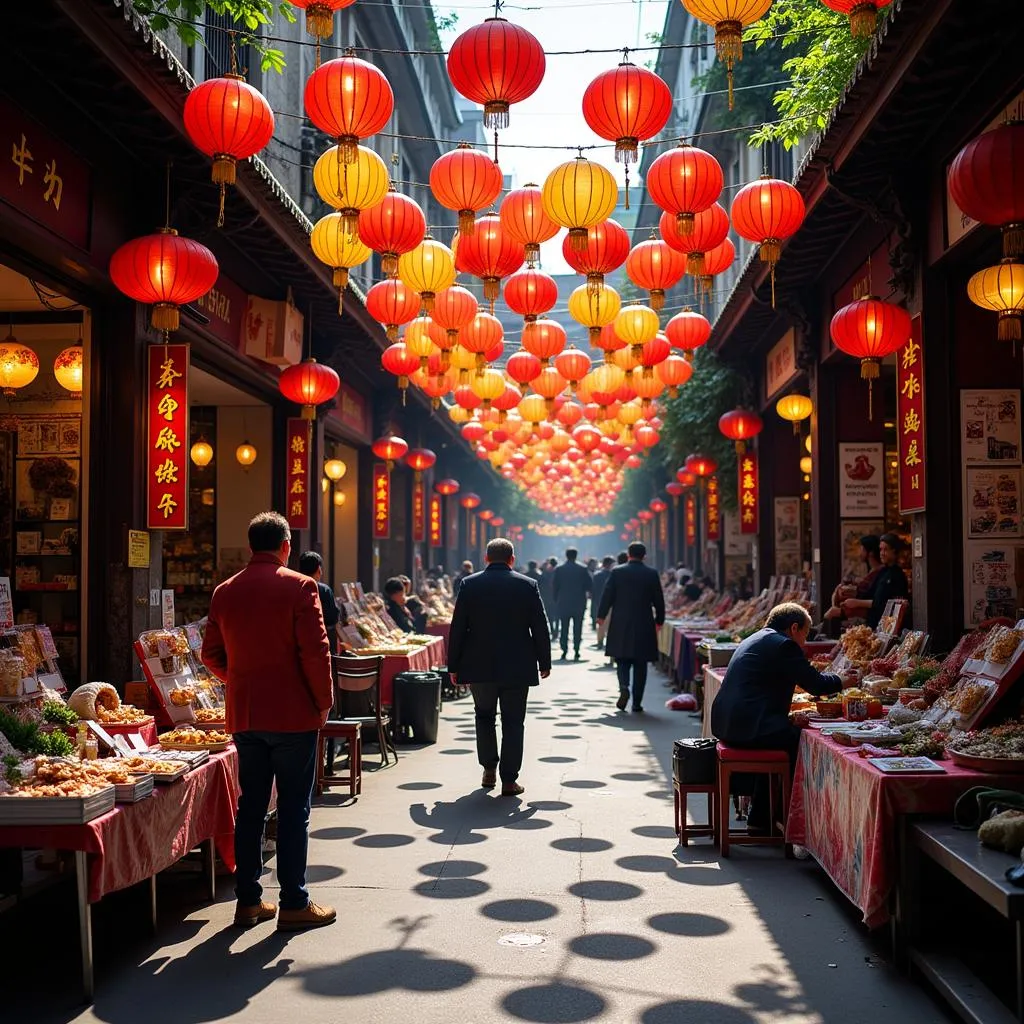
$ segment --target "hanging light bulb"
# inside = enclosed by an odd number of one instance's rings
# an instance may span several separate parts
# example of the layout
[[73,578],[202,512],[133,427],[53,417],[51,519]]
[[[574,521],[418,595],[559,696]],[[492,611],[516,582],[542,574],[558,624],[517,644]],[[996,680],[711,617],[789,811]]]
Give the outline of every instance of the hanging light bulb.
[[200,438],[197,442],[193,444],[190,450],[190,458],[195,465],[200,468],[206,467],[212,461],[214,454],[213,448],[204,438]]
[[248,469],[256,460],[258,453],[256,448],[246,439],[242,444],[237,447],[235,455],[238,462],[243,468]]
[[345,505],[346,500],[346,496],[344,492],[340,490],[336,490],[333,495],[333,502],[335,506],[340,508]]
[[39,370],[39,359],[32,349],[18,341],[13,334],[13,330],[9,328],[8,336],[0,345],[0,387],[7,398],[13,398],[17,390],[26,386],[34,380]]
[[326,461],[324,467],[325,476],[332,482],[336,482],[342,479],[345,475],[347,471],[347,466],[341,459],[333,458]]

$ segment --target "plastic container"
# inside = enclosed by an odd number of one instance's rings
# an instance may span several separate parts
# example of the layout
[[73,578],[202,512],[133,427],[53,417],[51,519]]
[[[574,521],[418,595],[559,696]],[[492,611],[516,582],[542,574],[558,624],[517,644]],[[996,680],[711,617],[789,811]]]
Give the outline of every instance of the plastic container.
[[406,742],[422,744],[436,744],[441,704],[441,692],[442,680],[440,674],[435,672],[404,672],[395,676],[393,683],[393,709],[398,739]]

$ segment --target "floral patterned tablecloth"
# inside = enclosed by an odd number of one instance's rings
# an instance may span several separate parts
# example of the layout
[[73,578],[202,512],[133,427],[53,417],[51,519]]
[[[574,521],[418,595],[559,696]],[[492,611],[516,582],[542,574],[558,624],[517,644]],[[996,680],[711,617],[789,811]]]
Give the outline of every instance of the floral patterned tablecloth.
[[845,747],[809,728],[802,735],[787,826],[787,841],[805,847],[826,871],[842,892],[862,911],[864,923],[874,929],[890,919],[889,898],[898,877],[898,815],[923,814],[951,818],[955,801],[962,793],[976,785],[1017,788],[1022,780],[965,770],[948,760],[941,761],[945,774],[886,776],[860,756],[858,748]]

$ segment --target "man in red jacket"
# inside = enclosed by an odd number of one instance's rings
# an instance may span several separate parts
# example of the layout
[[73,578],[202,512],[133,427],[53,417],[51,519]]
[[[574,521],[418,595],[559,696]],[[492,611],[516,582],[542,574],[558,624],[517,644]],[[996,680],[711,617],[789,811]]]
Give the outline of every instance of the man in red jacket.
[[326,720],[334,699],[331,659],[316,581],[286,568],[291,548],[288,520],[276,512],[264,512],[252,519],[247,533],[252,557],[247,567],[215,589],[202,649],[202,661],[226,683],[226,721],[238,751],[240,795],[235,827],[236,887],[235,924],[247,928],[277,916],[275,905],[262,899],[262,842],[272,786],[276,782],[278,823],[277,862],[281,906],[277,928],[288,932],[332,923],[336,917],[335,910],[311,902],[305,883],[309,822],[318,732]]

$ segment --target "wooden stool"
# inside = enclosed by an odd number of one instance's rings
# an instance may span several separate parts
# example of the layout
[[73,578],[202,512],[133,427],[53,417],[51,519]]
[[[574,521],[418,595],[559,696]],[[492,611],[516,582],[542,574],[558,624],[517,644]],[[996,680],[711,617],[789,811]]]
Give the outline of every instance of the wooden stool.
[[[318,738],[316,758],[316,775],[315,792],[317,796],[322,795],[324,788],[333,785],[348,785],[351,797],[361,793],[362,755],[361,722],[329,721],[321,728]],[[348,773],[325,775],[325,748],[327,739],[343,739],[347,741],[349,753]]]
[[718,810],[719,814],[718,837],[722,857],[728,857],[730,844],[749,845],[783,846],[787,857],[793,857],[792,846],[785,842],[784,834],[780,836],[770,835],[758,836],[750,835],[746,829],[732,829],[730,822],[730,783],[733,775],[739,773],[769,775],[769,822],[772,830],[776,824],[774,782],[777,778],[781,785],[781,821],[784,832],[790,798],[790,768],[788,755],[785,751],[739,749],[720,742],[717,744],[718,766]]
[[[706,784],[686,784],[673,779],[674,797],[674,822],[675,832],[681,845],[687,846],[689,838],[712,836],[717,846],[718,838],[718,783]],[[707,823],[687,824],[687,797],[693,793],[704,793],[707,797],[708,806]]]

